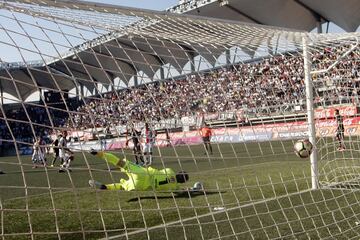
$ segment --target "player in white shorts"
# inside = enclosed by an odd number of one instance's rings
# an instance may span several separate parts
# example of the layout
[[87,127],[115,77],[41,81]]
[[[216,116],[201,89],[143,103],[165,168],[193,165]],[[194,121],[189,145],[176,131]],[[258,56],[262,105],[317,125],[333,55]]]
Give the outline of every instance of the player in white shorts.
[[60,166],[59,172],[60,172],[70,171],[71,173],[70,165],[73,160],[74,160],[74,156],[72,151],[70,149],[66,148],[64,148],[64,155],[63,162]]
[[59,140],[58,146],[59,150],[59,157],[62,165],[63,161],[64,163],[65,157],[65,150],[67,147],[67,141],[66,139],[67,133],[65,130],[63,133],[59,135],[60,139]]
[[46,165],[46,164],[47,159],[46,161],[47,148],[46,143],[44,139],[40,138],[40,157],[43,164]]
[[37,137],[33,145],[33,152],[32,157],[31,159],[33,164],[33,168],[36,168],[39,162],[45,166],[46,166],[44,159],[44,154],[42,152],[41,140],[40,137]]
[[59,135],[60,137],[58,145],[59,151],[59,156],[61,163],[60,167],[59,172],[72,171],[69,169],[71,163],[74,159],[73,152],[67,147],[67,143],[66,136],[67,138],[67,133],[65,130],[63,133]]
[[148,166],[152,164],[152,159],[153,147],[155,143],[156,133],[154,130],[150,129],[149,124],[147,123],[145,123],[145,127],[142,132],[143,144],[143,152],[144,156],[145,164],[146,165]]

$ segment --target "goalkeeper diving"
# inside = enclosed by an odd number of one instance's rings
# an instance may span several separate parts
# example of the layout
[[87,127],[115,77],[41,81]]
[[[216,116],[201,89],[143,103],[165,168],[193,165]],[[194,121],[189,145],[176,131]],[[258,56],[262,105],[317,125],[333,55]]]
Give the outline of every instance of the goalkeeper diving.
[[[165,168],[160,170],[150,167],[145,167],[137,165],[131,161],[124,159],[119,158],[113,154],[102,151],[97,152],[93,149],[90,153],[99,157],[105,160],[110,164],[117,166],[128,176],[128,179],[120,179],[120,182],[116,183],[104,184],[94,180],[89,180],[89,185],[95,188],[107,190],[121,190],[130,191],[134,190],[141,191],[153,190],[158,191],[170,191],[175,192],[183,190],[186,190],[181,188],[181,184],[186,182],[190,179],[188,175],[184,170],[176,173],[170,168]],[[202,184],[196,182],[196,187],[187,190],[195,191],[202,190]]]

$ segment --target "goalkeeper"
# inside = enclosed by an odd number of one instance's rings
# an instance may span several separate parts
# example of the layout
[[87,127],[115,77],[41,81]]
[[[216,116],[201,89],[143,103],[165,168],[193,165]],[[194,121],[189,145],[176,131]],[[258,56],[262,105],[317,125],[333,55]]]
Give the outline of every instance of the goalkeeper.
[[97,181],[89,180],[89,185],[98,189],[119,190],[131,191],[133,190],[144,191],[148,190],[167,191],[171,191],[180,190],[181,188],[180,184],[188,181],[189,177],[187,173],[183,171],[176,173],[171,169],[167,168],[160,170],[155,169],[151,167],[143,167],[136,164],[130,161],[125,159],[121,160],[116,156],[110,153],[102,152],[104,151],[97,152],[92,149],[91,154],[95,155],[103,159],[109,163],[116,166],[120,167],[121,170],[126,173],[129,179],[120,179],[120,183],[103,184]]

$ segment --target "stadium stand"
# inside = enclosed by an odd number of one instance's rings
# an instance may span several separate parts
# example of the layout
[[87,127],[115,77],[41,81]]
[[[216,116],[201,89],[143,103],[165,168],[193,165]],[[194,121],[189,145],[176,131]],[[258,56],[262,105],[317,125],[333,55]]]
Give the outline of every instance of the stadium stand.
[[[22,41],[14,45],[11,40],[5,43],[6,48],[17,50],[23,58],[23,64],[0,63],[0,92],[2,99],[14,101],[18,104],[2,104],[0,111],[0,155],[7,156],[1,158],[0,167],[6,174],[1,180],[1,213],[2,237],[77,239],[176,239],[182,236],[186,239],[282,239],[286,238],[323,239],[358,239],[360,235],[356,230],[359,219],[359,159],[357,155],[360,135],[358,98],[359,80],[359,34],[317,34],[266,26],[140,10],[69,1],[34,0],[30,1],[3,1],[0,8],[11,13],[6,17],[21,26],[27,26],[31,18],[17,18],[25,14],[35,19],[33,25],[46,33],[40,39],[53,46],[57,53],[48,53],[46,47],[36,49],[43,61],[40,65],[28,65],[23,49],[32,50]],[[54,29],[70,43],[58,49],[57,37],[46,35]],[[13,29],[14,24],[7,24],[3,31],[11,36],[13,32],[22,34],[23,29]],[[191,181],[179,186],[184,181],[176,176],[175,171]],[[220,1],[225,8],[232,7],[227,3],[246,1]],[[45,18],[53,27],[39,25]],[[30,41],[38,42],[38,37],[28,34]],[[290,3],[296,6],[305,0]],[[28,101],[40,96],[39,101]]]
[[[217,69],[196,74],[185,75],[177,80],[169,80],[145,84],[135,87],[106,93],[101,96],[92,96],[85,99],[87,104],[82,104],[74,99],[69,99],[68,104],[74,112],[69,115],[62,111],[54,110],[62,106],[50,110],[54,127],[81,130],[97,127],[112,127],[125,124],[129,121],[136,122],[150,121],[157,122],[161,119],[179,119],[183,117],[201,114],[222,113],[242,109],[245,116],[249,119],[253,117],[266,117],[283,116],[290,115],[295,112],[301,112],[304,107],[305,102],[299,102],[298,99],[304,99],[305,91],[302,77],[303,73],[301,56],[291,58],[289,54],[280,55],[230,67],[224,66]],[[316,75],[318,87],[323,89],[322,94],[316,97],[317,103],[326,102],[326,105],[343,104],[358,102],[359,91],[360,69],[358,63],[353,61],[343,61],[331,73]],[[31,130],[30,125],[16,121],[10,122],[13,133],[21,142],[32,143],[34,135],[48,137],[53,131],[43,126],[51,125],[48,115],[44,108],[30,105],[26,110],[35,127]],[[341,53],[350,46],[339,46],[335,48],[325,48],[313,57],[314,64],[318,64],[317,69],[324,69],[328,67],[332,60],[339,58]],[[26,117],[26,113],[20,108],[19,112],[14,104],[6,113],[7,118],[20,120]],[[11,139],[11,135],[3,120],[0,126],[2,140]],[[351,59],[359,59],[360,53],[357,51],[351,54],[357,54]],[[1,146],[5,149],[8,145],[4,142]],[[232,119],[231,123],[236,122],[242,119]],[[341,71],[347,73],[340,76]],[[296,70],[295,66],[302,66]],[[283,102],[289,103],[284,106]]]
[[[273,115],[285,115],[294,111],[295,107],[301,107],[305,104],[297,100],[305,97],[305,91],[302,76],[303,68],[296,69],[295,66],[302,66],[301,57],[289,57],[283,55],[262,60],[264,61],[237,65],[232,68],[221,67],[216,71],[212,70],[211,74],[205,73],[188,75],[181,80],[150,83],[120,91],[107,93],[103,97],[109,100],[107,104],[100,100],[89,100],[88,104],[80,106],[76,111],[81,113],[74,115],[75,125],[71,126],[72,121],[68,121],[66,127],[80,129],[103,126],[107,121],[116,124],[125,124],[128,120],[137,121],[150,121],[155,122],[161,119],[176,118],[202,113],[211,113],[233,111],[244,108],[246,115],[266,116]],[[327,102],[327,105],[350,103],[358,99],[359,76],[360,71],[357,63],[347,61],[342,63],[331,73],[317,76],[319,86],[324,88],[323,95],[316,98],[317,102]],[[342,47],[336,49],[325,49],[314,57],[313,61],[320,63],[319,69],[328,67],[326,59],[334,59],[339,58],[338,53],[343,52]],[[348,75],[337,76],[339,69],[343,69]],[[341,96],[339,100],[333,98],[335,90]],[[89,114],[95,118],[87,118]],[[108,119],[101,117],[108,115]],[[285,101],[288,105],[282,105]],[[348,81],[339,81],[345,79]]]

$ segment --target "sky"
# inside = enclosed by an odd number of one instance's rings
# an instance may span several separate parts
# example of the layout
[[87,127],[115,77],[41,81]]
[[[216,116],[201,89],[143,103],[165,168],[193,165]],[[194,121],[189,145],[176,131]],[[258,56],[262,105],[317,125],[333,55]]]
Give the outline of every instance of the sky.
[[[92,31],[82,31],[62,25],[60,26],[67,36],[71,35],[78,36],[69,39],[70,43],[62,36],[50,30],[59,28],[52,22],[47,22],[37,18],[30,17],[27,15],[16,13],[16,14],[0,9],[0,53],[1,51],[0,61],[5,62],[18,62],[42,60],[42,56],[35,53],[38,50],[35,48],[40,48],[45,58],[52,58],[60,55],[56,52],[63,53],[68,52],[68,49],[106,33],[99,31],[97,35]],[[93,2],[137,8],[148,9],[162,11],[170,7],[178,4],[178,0],[94,0],[88,0],[88,2]],[[34,27],[36,25],[50,29],[45,31],[50,37],[45,36],[41,29]],[[42,41],[52,41],[57,44],[55,50],[51,44]],[[26,35],[30,36],[33,39],[31,40]],[[84,38],[79,38],[80,34]],[[107,21],[111,21],[114,19],[110,19]],[[18,51],[20,47],[22,50]]]
[[[62,31],[68,36],[73,35],[78,37],[69,38],[69,41],[59,34],[58,34],[50,29],[57,29],[56,23],[44,21],[19,14],[12,15],[12,13],[0,9],[0,51],[1,53],[0,60],[4,62],[18,62],[42,60],[42,57],[49,59],[59,56],[59,53],[64,53],[73,47],[106,33],[99,31],[96,33],[93,31],[78,31],[74,28],[68,27],[62,25]],[[170,7],[178,4],[178,0],[86,0],[90,2],[99,3],[146,9],[157,10],[162,11]],[[330,24],[329,32],[344,32],[341,28],[337,27],[333,24]],[[49,36],[45,36],[41,29],[31,26],[31,24],[49,28],[49,32],[46,28],[45,31]],[[35,48],[40,48],[43,55],[43,57],[36,53],[37,49]],[[50,41],[56,42],[56,50],[54,50],[54,46],[51,45]],[[323,26],[323,32],[326,32],[326,23]],[[106,20],[109,21],[113,21],[113,17]],[[23,21],[20,25],[17,20]],[[32,40],[26,36],[30,36]],[[21,52],[18,48],[22,48]]]
[[[23,32],[27,26],[26,24],[20,24],[23,26],[20,26],[13,20],[14,16],[4,11],[0,11],[0,60],[7,62],[16,62],[40,60],[42,58],[37,54],[24,50],[26,48],[35,50],[33,44],[25,37],[14,33],[17,32]],[[178,4],[178,0],[86,0],[89,2],[93,2],[116,5],[128,7],[148,9],[162,11],[169,7]],[[45,55],[54,55],[54,50],[50,43],[47,47],[45,43],[34,43],[44,47],[42,49]],[[29,35],[45,39],[45,36],[38,30],[33,27],[28,29]],[[12,103],[18,101],[11,96],[5,93],[4,99],[5,97],[4,103]],[[65,42],[60,35],[53,35],[51,39],[55,39],[54,43],[58,38],[58,42],[63,44]],[[39,93],[35,93],[26,100],[30,101],[38,100],[39,96]],[[22,45],[24,48],[20,54],[18,48],[14,47],[14,41],[17,42],[16,45]],[[51,22],[45,24],[49,29],[57,27]],[[57,50],[60,52],[67,52],[66,46],[62,48],[57,46]],[[94,36],[90,35],[84,37],[87,39],[91,39],[97,37],[95,34]],[[76,44],[80,44],[79,39],[71,39]],[[27,17],[23,16],[21,20],[25,22],[27,21]],[[34,19],[28,19],[29,23],[34,23]],[[85,34],[87,32],[82,31],[81,34]],[[43,49],[49,49],[48,53]],[[69,31],[73,31],[73,29],[69,29]],[[66,30],[63,26],[63,30],[66,31]],[[41,24],[41,21],[37,21]]]
[[[147,9],[155,10],[159,10],[161,11],[172,6],[177,5],[179,1],[177,0],[88,0],[86,1],[93,2],[97,2],[122,6]],[[334,24],[330,23],[329,28],[329,32],[337,33],[344,32],[344,30]],[[324,33],[325,31],[326,33],[327,24],[323,24],[322,28]],[[360,32],[360,27],[356,30]],[[316,29],[312,30],[316,32]]]

